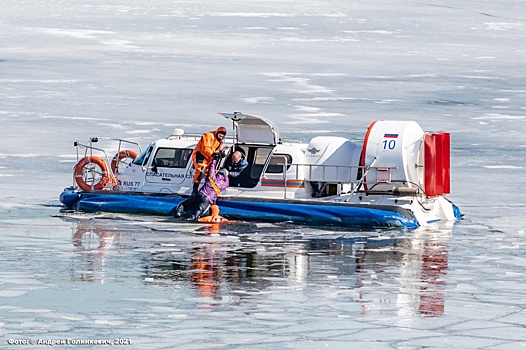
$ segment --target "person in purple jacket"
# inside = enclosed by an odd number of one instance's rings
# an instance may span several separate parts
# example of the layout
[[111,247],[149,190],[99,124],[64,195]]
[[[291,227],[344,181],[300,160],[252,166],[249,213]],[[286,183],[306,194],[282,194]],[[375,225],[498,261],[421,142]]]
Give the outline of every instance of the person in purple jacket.
[[220,193],[228,187],[229,185],[228,171],[223,168],[216,172],[215,166],[216,166],[217,161],[215,157],[210,165],[210,169],[208,175],[205,179],[204,184],[199,191],[182,202],[177,207],[175,213],[175,218],[182,217],[188,210],[195,210],[195,213],[188,217],[189,220],[197,220],[200,216],[206,212],[211,205],[215,204]]

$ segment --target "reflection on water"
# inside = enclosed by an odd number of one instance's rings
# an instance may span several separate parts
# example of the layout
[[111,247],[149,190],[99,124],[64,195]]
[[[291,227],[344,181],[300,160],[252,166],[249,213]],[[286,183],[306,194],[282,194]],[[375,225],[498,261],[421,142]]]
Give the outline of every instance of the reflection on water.
[[421,274],[422,284],[420,288],[420,301],[419,312],[424,315],[433,316],[442,315],[444,311],[446,281],[448,264],[447,248],[440,242],[428,242],[429,244],[425,245],[422,257],[422,270]]
[[177,225],[161,231],[143,227],[132,230],[116,225],[101,224],[95,220],[88,223],[78,223],[73,234],[74,252],[71,274],[75,280],[102,283],[107,279],[119,278],[119,265],[134,264],[134,277],[150,285],[193,293],[198,305],[209,307],[230,302],[250,302],[281,289],[288,288],[298,293],[339,291],[345,302],[357,304],[360,315],[393,314],[401,316],[437,317],[444,313],[445,293],[447,278],[449,229],[430,229],[397,236],[391,232],[386,236],[376,234],[368,236],[362,232],[323,233],[301,232],[301,228],[276,234],[278,228],[266,229],[251,227],[240,234],[233,232],[221,233],[221,226],[193,228],[186,232],[177,231]]
[[117,233],[109,231],[107,227],[89,226],[80,225],[76,229],[73,235],[72,240],[73,245],[79,254],[75,256],[79,259],[74,259],[75,264],[72,267],[73,279],[76,280],[104,283],[104,275],[106,268],[106,255],[103,251],[107,249],[112,245],[114,239],[117,235]]
[[78,227],[73,235],[73,245],[78,248],[84,250],[94,250],[98,251],[106,249],[111,245],[117,233],[111,232],[106,232],[99,230],[91,228],[82,227]]

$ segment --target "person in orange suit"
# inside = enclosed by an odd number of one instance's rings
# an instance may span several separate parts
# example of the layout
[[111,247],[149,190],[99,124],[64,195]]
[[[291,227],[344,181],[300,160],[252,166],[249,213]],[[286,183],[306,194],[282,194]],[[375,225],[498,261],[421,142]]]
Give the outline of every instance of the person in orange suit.
[[197,193],[200,181],[201,181],[208,171],[208,168],[214,157],[218,158],[218,155],[221,154],[223,142],[227,132],[226,127],[220,126],[217,130],[208,132],[203,134],[192,153],[193,164],[195,171],[193,182],[193,186],[192,195]]

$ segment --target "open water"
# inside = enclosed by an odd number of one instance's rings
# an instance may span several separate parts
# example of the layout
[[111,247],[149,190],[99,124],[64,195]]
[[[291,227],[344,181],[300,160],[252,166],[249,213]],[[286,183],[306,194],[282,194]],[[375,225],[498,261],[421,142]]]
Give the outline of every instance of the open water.
[[[51,0],[1,0],[0,9],[0,349],[49,348],[44,342],[64,343],[54,348],[99,348],[105,345],[78,345],[83,341],[108,341],[127,349],[526,349],[526,169],[526,8],[522,0],[420,1],[277,1]],[[262,115],[276,122],[283,137],[307,140],[316,135],[341,135],[359,141],[374,119],[416,120],[427,130],[452,133],[452,199],[466,216],[453,226],[439,226],[413,231],[351,231],[337,228],[255,224],[218,228],[170,222],[167,218],[101,214],[89,215],[60,213],[59,193],[71,184],[76,155],[72,142],[93,136],[126,138],[147,145],[151,140],[167,136],[175,126],[190,132],[209,131],[226,122],[216,113],[237,111]]]

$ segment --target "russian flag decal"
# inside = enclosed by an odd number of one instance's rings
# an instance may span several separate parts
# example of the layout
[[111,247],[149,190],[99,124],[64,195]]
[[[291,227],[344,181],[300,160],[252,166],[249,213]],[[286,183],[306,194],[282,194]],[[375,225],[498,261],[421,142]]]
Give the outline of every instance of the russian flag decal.
[[392,134],[386,133],[385,135],[384,133],[384,138],[398,138],[398,134]]

